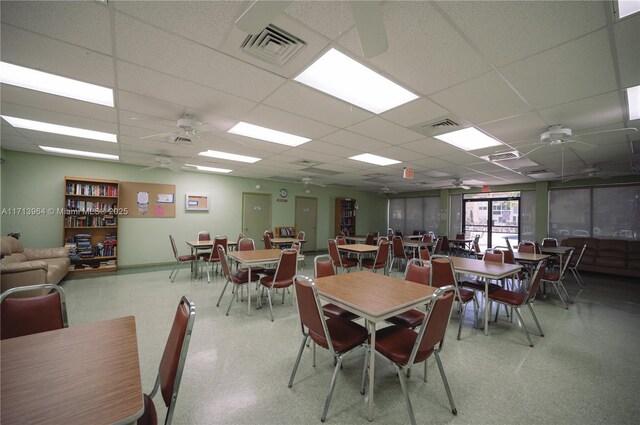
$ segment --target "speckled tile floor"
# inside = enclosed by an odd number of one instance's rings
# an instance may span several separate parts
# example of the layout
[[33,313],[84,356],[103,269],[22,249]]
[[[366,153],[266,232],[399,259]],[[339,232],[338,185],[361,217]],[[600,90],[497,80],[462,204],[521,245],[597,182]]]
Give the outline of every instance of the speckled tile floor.
[[[428,359],[429,383],[422,382],[422,366],[408,382],[418,424],[636,424],[640,413],[640,368],[637,362],[640,345],[640,282],[634,279],[582,273],[587,285],[567,311],[560,306],[557,299],[536,302],[534,307],[545,333],[545,338],[532,335],[535,348],[530,348],[520,327],[503,319],[491,325],[489,337],[472,327],[471,306],[467,310],[461,341],[455,340],[459,318],[454,312],[441,356],[458,410],[458,416],[452,416],[434,358]],[[136,316],[143,389],[150,392],[178,301],[183,294],[190,294],[196,304],[196,321],[173,420],[173,424],[301,424],[318,423],[333,369],[332,359],[326,350],[318,350],[317,366],[313,369],[311,351],[305,351],[293,388],[289,389],[287,384],[301,339],[297,312],[288,295],[284,305],[278,300],[274,306],[275,323],[270,321],[268,307],[246,314],[246,301],[234,304],[228,317],[224,314],[231,295],[229,287],[218,309],[215,304],[225,282],[217,275],[210,284],[203,280],[191,280],[188,268],[182,268],[174,284],[168,280],[169,268],[127,269],[111,275],[66,280],[63,284],[66,293],[70,326],[128,315]],[[363,399],[359,392],[363,352],[357,350],[345,358],[327,418],[327,424],[368,424]],[[408,424],[409,420],[399,382],[391,364],[379,358],[377,363],[374,424]],[[578,292],[577,284],[569,278],[566,285],[573,296]],[[527,310],[522,313],[529,329],[536,328]],[[166,414],[160,398],[156,396],[160,419]],[[310,257],[303,273],[312,276],[312,262]]]

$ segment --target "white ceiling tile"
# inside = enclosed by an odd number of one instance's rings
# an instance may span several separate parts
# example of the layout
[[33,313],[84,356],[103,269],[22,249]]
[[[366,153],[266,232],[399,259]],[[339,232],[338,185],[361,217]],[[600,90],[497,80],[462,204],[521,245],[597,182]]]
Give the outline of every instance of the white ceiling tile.
[[396,146],[386,148],[372,151],[373,154],[405,162],[418,160],[427,156],[423,154],[419,154],[414,151],[403,148]]
[[347,155],[350,156],[365,152],[370,152],[373,150],[383,149],[389,147],[390,145],[381,141],[345,130],[340,130],[321,139],[344,148],[351,148]]
[[14,64],[69,78],[113,88],[115,83],[112,57],[107,55],[45,37],[7,25],[2,25],[0,39],[2,60]]
[[497,73],[493,71],[472,79],[429,96],[430,98],[452,111],[459,116],[477,124],[509,117],[532,110],[500,77]]
[[529,1],[519,2],[497,1],[461,2],[451,1],[443,1],[437,3],[495,66],[502,66],[558,45],[607,25],[602,4],[591,1]]
[[610,47],[606,30],[600,30],[521,61],[511,64],[501,69],[507,78],[533,107],[539,109],[611,91],[616,89],[616,83]]
[[622,122],[623,116],[623,108],[617,91],[608,93],[583,99],[577,101],[548,108],[539,111],[540,115],[548,122],[559,124],[577,131],[584,129],[603,126],[609,124]]
[[348,130],[359,134],[383,141],[395,145],[419,139],[423,137],[421,134],[397,125],[379,117],[374,117],[360,123],[348,127]]
[[343,158],[340,156],[336,155],[332,152],[326,149],[324,152],[316,152],[309,150],[303,148],[306,147],[306,144],[302,145],[302,147],[298,147],[291,149],[286,152],[286,155],[296,159],[297,161],[302,160],[308,160],[314,162],[322,163],[334,161]]
[[549,124],[541,119],[537,113],[531,112],[480,125],[479,128],[501,141],[508,143],[528,139],[537,139],[542,132],[546,131]]
[[211,49],[189,40],[179,37],[143,23],[137,20],[121,14],[116,14],[116,30],[118,58],[212,88],[252,100],[262,100],[285,81],[283,78]]
[[2,114],[15,117],[38,121],[60,125],[86,129],[103,132],[117,133],[117,123],[76,115],[69,114],[62,112],[39,109],[2,102]]
[[467,165],[479,162],[478,161],[478,158],[467,153],[463,152],[457,152],[459,153],[450,154],[446,155],[438,156],[438,158],[456,165]]
[[1,6],[2,23],[7,23],[59,40],[106,54],[111,54],[112,50],[110,31],[110,15],[108,6],[96,2],[86,1],[82,2],[72,1],[41,2],[36,1],[2,1]]
[[354,25],[350,6],[344,2],[340,1],[296,1],[287,7],[286,14],[300,21],[306,25],[330,39],[334,39]]
[[344,128],[367,119],[373,116],[373,114],[343,101],[296,82],[290,81],[278,89],[265,100],[264,104],[283,110],[294,113],[337,127]]
[[430,158],[418,159],[409,161],[410,164],[414,164],[427,169],[432,170],[441,170],[453,166],[452,163],[439,158],[429,157]]
[[635,86],[640,84],[640,47],[640,14],[636,14],[614,24],[614,30],[621,84],[623,88]]
[[435,139],[429,138],[425,138],[423,139],[403,144],[402,147],[411,150],[415,151],[419,153],[431,156],[438,156],[460,152],[461,150],[451,145],[441,141]]
[[420,98],[413,101],[390,110],[383,113],[380,116],[392,122],[405,127],[409,127],[418,124],[434,120],[439,117],[449,114],[450,112],[426,98]]
[[336,128],[301,116],[264,105],[260,105],[244,116],[241,120],[249,123],[270,128],[279,131],[287,132],[296,135],[313,139],[317,139],[332,133],[338,129]]

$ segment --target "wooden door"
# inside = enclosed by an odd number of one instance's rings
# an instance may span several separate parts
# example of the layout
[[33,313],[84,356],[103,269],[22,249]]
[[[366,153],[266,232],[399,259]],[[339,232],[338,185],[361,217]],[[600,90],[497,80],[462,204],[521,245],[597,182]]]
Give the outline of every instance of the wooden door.
[[304,251],[316,251],[317,247],[316,243],[317,241],[317,198],[301,197],[296,197],[295,224],[298,231],[304,231],[305,233],[306,242],[304,246]]
[[262,239],[264,231],[271,228],[271,194],[243,193],[242,230],[246,237],[249,237],[255,240],[256,249],[263,249],[263,244]]

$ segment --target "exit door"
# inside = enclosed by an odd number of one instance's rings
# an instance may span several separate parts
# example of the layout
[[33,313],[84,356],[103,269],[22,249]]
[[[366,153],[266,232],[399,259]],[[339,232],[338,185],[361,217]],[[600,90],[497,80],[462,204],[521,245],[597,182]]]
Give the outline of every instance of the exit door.
[[257,250],[263,247],[262,243],[264,230],[271,229],[271,194],[243,193],[242,232],[248,237],[254,239]]
[[300,197],[296,197],[295,225],[298,231],[304,231],[306,241],[304,245],[305,251],[316,251],[317,249],[316,243],[317,223],[317,198]]

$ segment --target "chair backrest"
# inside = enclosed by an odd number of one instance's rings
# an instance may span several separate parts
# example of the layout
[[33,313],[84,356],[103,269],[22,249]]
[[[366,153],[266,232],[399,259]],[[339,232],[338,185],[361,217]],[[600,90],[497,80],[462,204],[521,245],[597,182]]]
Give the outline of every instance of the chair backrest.
[[431,264],[429,261],[424,261],[416,258],[412,258],[408,263],[405,271],[404,280],[410,281],[426,285],[430,285],[432,277],[432,273]]
[[305,240],[306,238],[306,233],[303,231],[299,231],[297,235],[297,239],[301,240]]
[[497,246],[493,248],[494,253],[496,251],[500,251],[503,253],[504,263],[507,264],[516,264],[514,253],[507,247],[501,246]]
[[504,251],[489,249],[485,251],[485,253],[482,259],[486,262],[492,262],[504,264]]
[[375,245],[375,237],[374,233],[370,232],[366,235],[366,237],[365,244],[370,245]]
[[433,296],[428,308],[426,315],[415,342],[407,364],[409,366],[413,364],[416,358],[419,353],[429,353],[439,345],[438,350],[442,347],[452,310],[455,296],[455,286],[446,286],[437,289]]
[[431,256],[429,250],[427,246],[421,246],[419,249],[419,257],[420,259],[425,261],[429,261]]
[[575,268],[577,268],[579,265],[586,249],[587,248],[587,244],[585,243],[582,248],[579,255],[576,260],[570,267]]
[[240,240],[244,238],[245,237],[244,233],[240,232],[236,241],[237,242],[237,246],[239,246]]
[[394,236],[392,240],[393,246],[393,253],[394,257],[401,258],[406,258],[406,256],[402,239],[400,236]]
[[231,281],[232,281],[232,279],[230,269],[228,263],[225,249],[223,245],[218,245],[216,249],[217,249],[217,256],[219,259],[223,274],[225,278]]
[[267,229],[267,230],[264,231],[264,234],[267,234],[272,240],[274,237],[274,232]]
[[395,233],[393,229],[392,228],[388,228],[387,233],[387,238],[390,239],[395,235]]
[[304,333],[304,328],[308,329],[310,334],[321,337],[324,336],[324,341],[322,341],[335,357],[335,352],[318,296],[314,280],[300,274],[293,277],[295,295],[302,331]]
[[294,249],[288,248],[290,249],[283,249],[280,254],[280,256],[274,277],[274,281],[284,281],[293,279],[296,273],[297,269],[297,262],[298,252]]
[[518,252],[529,253],[536,253],[535,243],[531,241],[521,241],[518,246]]
[[456,239],[460,240],[464,240],[465,238],[465,234],[463,233],[457,233],[456,235]]
[[440,254],[440,253],[442,250],[443,243],[443,239],[442,237],[438,237],[434,249],[434,254]]
[[162,395],[167,411],[165,423],[170,425],[174,411],[187,354],[190,340],[195,319],[195,304],[189,296],[183,296],[180,300],[163,354],[160,364],[156,386],[159,384]]
[[556,238],[544,238],[541,245],[544,247],[556,247],[558,246],[558,242]]
[[291,245],[291,248],[296,250],[298,254],[300,254],[302,249],[302,245],[301,242],[297,241],[293,241]]
[[422,235],[421,241],[425,243],[428,243],[432,242],[432,238],[430,234],[426,233]]
[[546,268],[547,261],[543,259],[537,266],[532,277],[531,282],[527,289],[527,293],[523,303],[523,304],[529,301],[533,301],[536,295],[540,285],[544,271]]
[[329,239],[328,242],[328,248],[329,254],[333,262],[336,267],[342,267],[342,263],[340,254],[337,248],[337,238],[335,239]]
[[256,243],[250,238],[243,238],[238,241],[238,251],[255,251],[256,249]]
[[200,241],[210,241],[211,239],[210,233],[207,231],[200,231],[199,233],[198,231],[197,240]]
[[444,255],[433,255],[431,259],[431,264],[432,274],[431,285],[435,287],[444,287],[449,285],[458,286],[451,258]]
[[473,251],[477,254],[481,253],[481,250],[479,244],[480,235],[476,235],[474,238],[472,245]]
[[220,236],[216,236],[214,240],[214,244],[210,255],[210,260],[214,259],[218,259],[218,252],[217,247],[219,246],[223,246],[225,253],[228,249],[227,236],[222,236],[218,235]]
[[404,236],[402,231],[400,230],[396,230],[395,232],[395,236],[399,236],[401,238],[405,237]]
[[346,239],[344,235],[337,235],[335,239],[337,245],[343,245],[347,244],[347,243]]
[[560,278],[564,278],[565,273],[570,263],[572,257],[575,251],[576,250],[572,248],[567,254],[566,252],[566,257],[563,261],[563,266],[561,271],[560,272]]
[[[12,288],[0,294],[0,310],[1,328],[0,339],[6,339],[64,328],[68,327],[65,296],[61,286],[49,284],[39,284]],[[20,298],[11,298],[11,295],[28,291],[54,291],[44,295]]]
[[447,236],[445,235],[441,236],[442,239],[442,243],[441,250],[448,251],[449,251],[450,247],[450,244]]
[[319,255],[314,258],[314,276],[316,279],[321,277],[332,276],[336,274],[335,271],[333,261],[329,255],[325,254],[326,255]]
[[267,231],[266,231],[263,233],[263,237],[264,249],[271,249],[272,247],[272,241],[271,243],[272,236],[269,235]]
[[174,238],[171,234],[169,236],[172,248],[173,253],[176,260],[177,262],[178,258],[178,253]]
[[390,244],[387,238],[380,238],[378,241],[378,248],[375,259],[375,267],[380,269],[380,266],[384,267],[387,262],[389,254],[389,246]]

